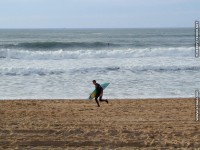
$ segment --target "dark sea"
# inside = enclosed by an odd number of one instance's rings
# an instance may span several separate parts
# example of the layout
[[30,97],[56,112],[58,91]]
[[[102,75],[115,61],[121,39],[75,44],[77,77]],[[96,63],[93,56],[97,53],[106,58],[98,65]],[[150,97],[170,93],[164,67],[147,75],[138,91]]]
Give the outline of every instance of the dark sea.
[[0,99],[56,99],[60,98],[65,99],[87,99],[89,95],[94,89],[92,82],[95,78],[99,84],[108,82],[111,84],[103,91],[106,98],[154,98],[177,97],[194,97],[195,90],[200,88],[200,58],[195,58],[194,37],[195,31],[193,28],[155,28],[153,29],[0,29]]

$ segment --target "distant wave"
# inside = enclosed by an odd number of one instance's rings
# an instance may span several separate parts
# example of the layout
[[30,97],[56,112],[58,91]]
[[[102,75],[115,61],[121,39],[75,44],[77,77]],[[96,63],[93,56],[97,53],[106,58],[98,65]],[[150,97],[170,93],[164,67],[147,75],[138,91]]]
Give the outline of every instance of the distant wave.
[[92,67],[76,69],[65,70],[63,69],[53,69],[35,68],[0,68],[0,75],[13,76],[26,76],[37,75],[41,76],[52,75],[58,75],[68,73],[72,75],[77,74],[85,74],[102,73],[104,74],[110,72],[124,72],[122,73],[129,72],[135,73],[150,72],[170,72],[179,71],[177,72],[186,71],[200,71],[200,66],[137,66],[129,68],[116,66],[111,66],[113,67]]
[[73,73],[86,73],[84,74],[91,73],[95,73],[93,72],[100,73],[106,73],[111,71],[115,71],[120,72],[120,71],[125,72],[139,73],[144,72],[164,72],[185,71],[200,71],[200,66],[150,66],[146,65],[148,66],[137,66],[129,68],[120,67],[116,66],[111,67],[99,68],[98,67],[84,68],[73,70],[72,74]]
[[98,67],[84,68],[71,70],[72,75],[74,73],[83,73],[81,74],[88,73],[92,73],[96,72],[101,73],[105,73],[111,71],[119,71],[120,69],[120,67],[116,66],[112,66],[114,67],[104,67],[100,68]]
[[17,59],[46,60],[46,59],[51,60],[51,59],[55,60],[68,59],[74,59],[97,58],[125,58],[146,57],[194,57],[194,48],[192,47],[186,48],[188,47],[179,47],[177,48],[155,48],[149,49],[151,48],[137,49],[117,50],[72,50],[66,51],[66,50],[48,51],[36,51],[22,50],[4,49],[0,49],[0,58]]
[[30,49],[57,49],[74,48],[90,49],[92,48],[104,48],[110,46],[114,47],[115,46],[119,46],[119,44],[108,43],[102,42],[24,42],[26,43],[10,44],[6,44],[0,45],[0,47],[5,48],[13,48]]
[[127,69],[124,69],[135,73],[140,72],[169,72],[173,71],[171,72],[178,71],[200,71],[200,66],[145,66],[141,67],[135,67]]
[[64,72],[63,70],[55,69],[50,70],[42,68],[0,68],[0,75],[16,76],[20,75],[25,76],[34,75],[38,75],[42,76],[47,75],[56,75],[63,74]]

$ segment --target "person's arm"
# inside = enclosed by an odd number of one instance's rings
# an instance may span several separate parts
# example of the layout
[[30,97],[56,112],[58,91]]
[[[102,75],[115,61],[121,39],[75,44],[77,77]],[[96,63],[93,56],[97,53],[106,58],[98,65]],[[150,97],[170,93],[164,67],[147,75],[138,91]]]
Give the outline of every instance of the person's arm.
[[95,83],[95,89],[99,88],[98,87],[97,83],[96,85]]

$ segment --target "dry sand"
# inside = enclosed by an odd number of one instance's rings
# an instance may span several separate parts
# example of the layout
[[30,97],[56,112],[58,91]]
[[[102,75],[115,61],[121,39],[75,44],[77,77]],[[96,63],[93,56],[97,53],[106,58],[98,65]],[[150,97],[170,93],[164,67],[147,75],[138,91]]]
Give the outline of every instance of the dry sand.
[[195,99],[186,99],[154,99],[132,100],[110,100],[108,104],[102,102],[100,108],[96,107],[96,103],[94,101],[86,100],[4,100],[0,101],[0,149],[121,149],[176,149],[174,148],[189,149],[200,148],[200,122],[195,121]]

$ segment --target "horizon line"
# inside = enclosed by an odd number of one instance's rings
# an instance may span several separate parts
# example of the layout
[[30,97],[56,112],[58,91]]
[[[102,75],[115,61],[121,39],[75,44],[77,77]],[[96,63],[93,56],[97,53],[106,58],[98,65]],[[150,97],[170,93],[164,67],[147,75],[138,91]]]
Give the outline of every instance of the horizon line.
[[180,28],[194,28],[192,27],[116,27],[110,28],[112,27],[105,27],[107,28],[103,27],[94,27],[88,28],[90,27],[84,28],[72,28],[68,27],[70,28],[66,27],[54,27],[56,28],[52,27],[47,28],[49,27],[40,27],[32,28],[26,27],[28,28],[24,27],[26,28],[0,28],[0,30],[3,29],[171,29],[175,28],[173,29],[177,28],[175,29]]

